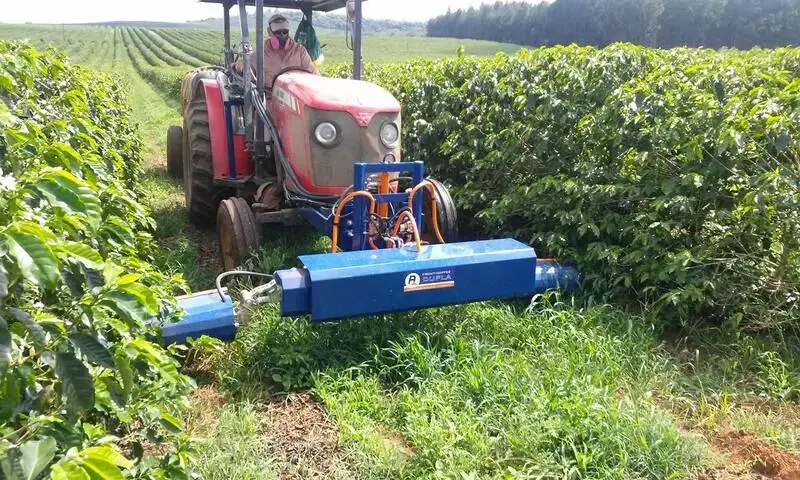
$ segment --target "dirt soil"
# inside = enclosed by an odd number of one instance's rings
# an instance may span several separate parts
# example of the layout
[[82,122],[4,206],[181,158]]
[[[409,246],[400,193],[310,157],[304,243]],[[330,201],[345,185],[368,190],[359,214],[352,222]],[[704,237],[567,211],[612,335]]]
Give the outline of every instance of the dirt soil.
[[187,235],[196,246],[197,250],[198,266],[202,268],[221,268],[219,245],[217,230],[213,228],[200,228],[190,223],[188,227]]
[[693,477],[697,480],[760,480],[764,479],[787,480],[800,480],[800,458],[778,446],[768,444],[758,439],[751,433],[740,430],[738,431],[727,431],[713,437],[710,442],[714,451],[727,457],[724,465],[714,468],[706,468],[696,471]]
[[268,444],[269,451],[273,454],[281,468],[280,479],[351,479],[355,476],[349,472],[341,451],[338,446],[338,428],[328,416],[323,405],[317,401],[309,393],[293,393],[286,396],[273,397],[266,406],[267,412],[261,424],[262,434]]
[[200,387],[194,390],[190,395],[190,402],[192,406],[190,410],[191,414],[188,423],[192,426],[193,434],[206,434],[215,430],[219,422],[218,415],[221,408],[225,405],[227,400],[224,395],[220,394],[214,387],[209,385]]

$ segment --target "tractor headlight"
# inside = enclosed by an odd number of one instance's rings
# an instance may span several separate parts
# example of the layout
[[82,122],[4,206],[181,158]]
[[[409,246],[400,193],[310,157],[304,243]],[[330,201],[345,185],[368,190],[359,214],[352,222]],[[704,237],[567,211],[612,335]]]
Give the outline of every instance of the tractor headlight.
[[338,131],[335,125],[329,122],[321,122],[315,129],[315,138],[322,146],[331,147],[337,143],[338,137]]
[[380,133],[380,137],[382,142],[387,148],[391,148],[395,146],[399,139],[400,135],[399,129],[396,124],[391,122],[386,122],[381,128]]

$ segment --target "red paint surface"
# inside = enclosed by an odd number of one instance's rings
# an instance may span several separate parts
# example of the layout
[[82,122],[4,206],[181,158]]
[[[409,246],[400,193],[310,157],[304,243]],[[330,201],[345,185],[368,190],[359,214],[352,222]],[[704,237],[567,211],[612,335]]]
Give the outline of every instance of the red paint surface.
[[[215,179],[229,178],[228,150],[225,116],[222,98],[219,87],[215,79],[203,79],[203,85],[208,109],[209,127],[211,142],[213,173]],[[243,135],[234,135],[234,155],[237,177],[245,177],[253,174],[253,166],[245,149],[245,139]]]
[[339,111],[345,111],[351,114],[362,127],[366,127],[377,112],[400,112],[401,107],[398,101],[386,90],[374,84],[368,82],[325,77],[301,72],[291,72],[280,76],[274,86],[283,88],[297,98],[301,104],[320,110]]
[[[266,105],[275,121],[285,157],[289,160],[298,179],[304,189],[314,194],[331,195],[341,193],[341,189],[315,186],[311,177],[312,168],[310,160],[310,143],[311,139],[308,135],[308,129],[304,106],[298,101],[282,101],[273,95],[271,99],[267,101]],[[298,121],[303,126],[301,130],[305,136],[302,143],[302,150],[298,151],[291,139],[292,133],[291,124]],[[284,180],[288,189],[298,191],[294,183],[288,176]]]

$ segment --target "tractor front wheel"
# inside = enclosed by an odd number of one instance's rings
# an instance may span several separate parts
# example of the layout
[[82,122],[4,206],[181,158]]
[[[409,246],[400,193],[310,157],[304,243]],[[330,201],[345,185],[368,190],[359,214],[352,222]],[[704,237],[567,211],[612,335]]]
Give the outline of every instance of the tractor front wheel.
[[167,171],[169,176],[178,179],[183,179],[183,129],[179,126],[170,126],[167,132]]
[[[436,201],[439,232],[446,243],[458,242],[458,224],[456,207],[452,198],[444,185],[439,181],[432,179],[427,179],[434,187],[436,194]],[[431,243],[438,243],[434,230],[432,210],[433,199],[428,188],[423,188],[423,202],[424,230],[423,239]]]
[[243,198],[233,197],[223,200],[220,204],[217,214],[221,259],[223,265],[226,271],[233,270],[243,263],[248,257],[257,251],[260,245],[260,227],[251,209]]

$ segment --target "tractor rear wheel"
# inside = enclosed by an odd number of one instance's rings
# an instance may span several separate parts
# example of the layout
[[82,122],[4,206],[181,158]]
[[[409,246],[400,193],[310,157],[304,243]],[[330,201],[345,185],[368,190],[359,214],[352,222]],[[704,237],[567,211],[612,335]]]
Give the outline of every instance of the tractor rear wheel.
[[169,176],[173,178],[182,179],[183,175],[183,128],[180,126],[170,126],[167,132],[167,171]]
[[185,199],[190,220],[194,223],[204,225],[213,224],[220,192],[215,191],[213,175],[212,156],[207,105],[204,97],[190,101],[184,115],[184,130],[186,134],[186,141],[184,145],[184,154],[183,171]]
[[243,198],[233,197],[223,200],[220,204],[217,215],[221,260],[225,270],[230,271],[242,264],[249,256],[257,251],[260,245],[260,238],[259,225],[251,209]]
[[[452,198],[444,185],[440,182],[434,179],[427,179],[434,187],[436,194],[436,199],[438,223],[439,231],[446,243],[458,242],[458,224],[456,207]],[[423,188],[423,200],[424,230],[423,239],[431,243],[438,243],[433,227],[432,204],[432,198],[429,189]]]

